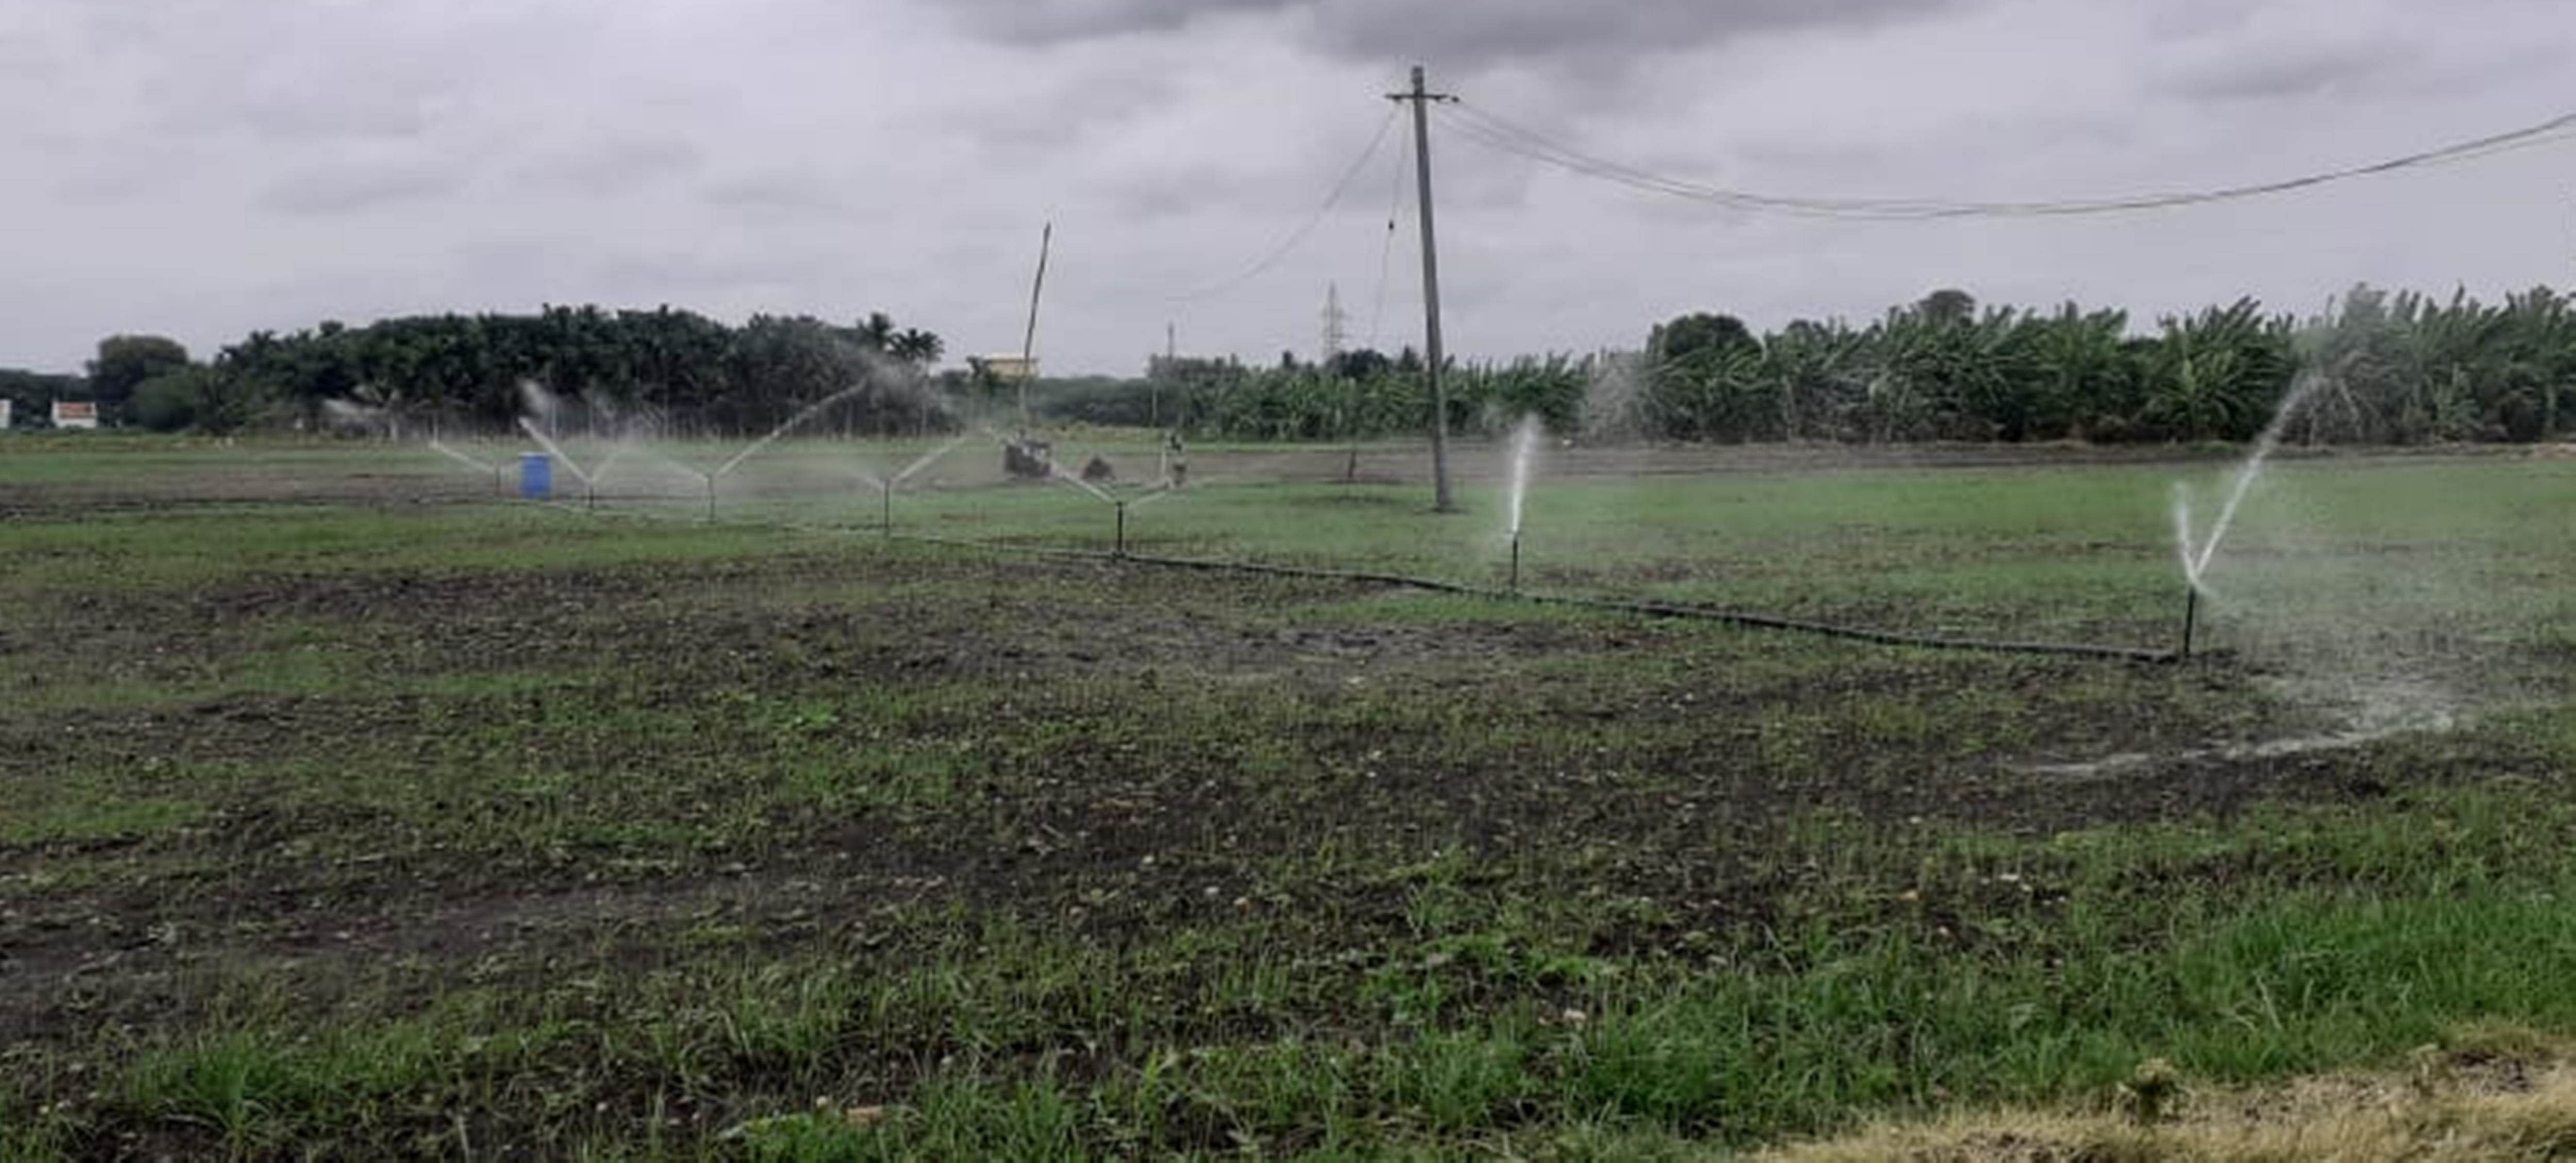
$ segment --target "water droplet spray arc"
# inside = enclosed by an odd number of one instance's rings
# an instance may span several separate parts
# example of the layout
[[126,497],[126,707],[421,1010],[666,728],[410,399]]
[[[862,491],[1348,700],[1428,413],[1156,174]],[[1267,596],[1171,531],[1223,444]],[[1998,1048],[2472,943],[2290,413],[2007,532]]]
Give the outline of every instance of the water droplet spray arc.
[[1541,420],[1535,415],[1524,417],[1514,432],[1507,496],[1507,530],[1509,541],[1508,589],[1515,592],[1519,590],[1521,546],[1526,497],[1542,432]]
[[859,471],[860,478],[878,489],[881,495],[881,533],[891,537],[893,530],[892,498],[904,482],[930,466],[970,439],[973,433],[961,433],[918,457],[890,476],[881,478],[863,471]]
[[568,471],[588,489],[592,482],[592,476],[554,442],[533,419],[522,415],[518,420],[518,425]]
[[2323,376],[2304,371],[2295,379],[2234,476],[2224,500],[2205,537],[2195,543],[2187,488],[2179,481],[2173,489],[2172,506],[2177,552],[2186,584],[2186,604],[2180,657],[2187,660],[2191,654],[2199,599],[2212,595],[2206,580],[2210,566],[2234,524],[2237,514],[2278,446],[2290,420],[2323,381]]
[[867,390],[869,385],[861,384],[840,390],[807,406],[737,453],[708,475],[712,479],[724,477],[791,431],[843,400]]
[[496,495],[506,495],[501,468],[498,464],[484,461],[447,445],[434,436],[426,441],[429,448],[474,469],[490,476]]

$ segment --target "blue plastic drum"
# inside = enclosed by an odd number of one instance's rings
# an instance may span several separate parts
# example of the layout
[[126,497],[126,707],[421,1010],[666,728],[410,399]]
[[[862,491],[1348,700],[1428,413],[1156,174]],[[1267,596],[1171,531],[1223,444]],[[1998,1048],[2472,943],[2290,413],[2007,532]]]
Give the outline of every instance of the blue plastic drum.
[[537,500],[551,499],[552,493],[552,456],[544,452],[526,452],[520,458],[520,476],[521,494],[523,498]]

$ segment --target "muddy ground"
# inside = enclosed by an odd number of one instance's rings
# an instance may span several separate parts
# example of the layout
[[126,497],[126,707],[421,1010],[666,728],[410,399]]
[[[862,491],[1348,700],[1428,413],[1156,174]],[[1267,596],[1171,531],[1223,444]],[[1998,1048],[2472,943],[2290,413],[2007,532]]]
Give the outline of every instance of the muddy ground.
[[[2260,804],[2359,804],[2464,780],[2556,777],[2545,751],[2509,733],[2475,733],[2277,754],[2207,747],[2311,726],[2252,666],[2221,659],[2191,668],[1893,649],[1693,623],[1502,607],[1350,583],[1225,575],[920,546],[788,541],[751,557],[698,553],[705,530],[568,521],[550,544],[489,568],[378,568],[375,556],[443,537],[476,544],[430,505],[311,509],[353,487],[409,497],[416,479],[347,477],[308,496],[259,473],[188,486],[202,513],[160,492],[45,491],[11,519],[59,518],[102,495],[154,515],[146,534],[95,552],[98,585],[21,587],[0,636],[0,797],[0,1041],[32,1064],[16,1108],[76,1100],[94,1109],[68,1142],[102,1156],[240,1146],[227,1127],[86,1082],[277,1008],[357,1028],[432,1019],[468,995],[500,1024],[567,1020],[619,1031],[638,984],[820,960],[865,977],[993,958],[1003,932],[1126,967],[1148,1009],[1221,994],[1244,959],[1278,965],[1287,984],[1261,1002],[1158,1011],[1149,1033],[1067,1025],[1038,1000],[1002,1034],[913,1025],[834,1050],[835,1081],[895,1099],[969,1050],[1004,1063],[1042,1052],[1068,1077],[1116,1073],[1147,1042],[1384,1036],[1387,1015],[1349,1002],[1354,990],[1419,956],[1429,898],[1525,928],[1533,944],[1648,975],[1727,965],[1735,951],[1811,925],[1895,931],[1965,953],[2019,939],[1979,917],[2053,907],[2070,889],[2037,860],[2009,880],[1932,877],[1961,837],[2039,838],[2108,827],[2221,819]],[[667,1071],[556,1066],[549,1099],[494,1099],[469,1116],[479,1131],[556,1151],[676,1092]],[[687,1139],[754,1115],[802,1084],[754,1061],[692,1075]],[[400,1112],[336,1138],[300,1123],[247,1154],[321,1140],[355,1156],[441,1123]],[[1455,1005],[1581,1002],[1576,984],[1465,982]],[[2101,777],[2047,766],[2121,754],[2172,755]],[[303,545],[316,522],[350,521],[346,545],[319,554]],[[1164,1147],[1222,1146],[1214,1126],[1174,1129]]]

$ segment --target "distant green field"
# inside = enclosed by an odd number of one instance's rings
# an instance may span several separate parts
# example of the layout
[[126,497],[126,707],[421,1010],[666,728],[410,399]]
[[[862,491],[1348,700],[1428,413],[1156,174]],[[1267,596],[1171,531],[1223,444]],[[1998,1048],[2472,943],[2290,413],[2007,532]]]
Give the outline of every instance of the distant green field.
[[[1865,451],[1779,456],[1551,449],[1541,454],[1526,504],[1522,582],[1533,590],[1675,599],[1910,630],[2168,645],[2179,632],[2181,587],[2172,514],[2173,489],[2188,488],[2203,530],[2215,514],[2233,461],[1925,466]],[[2430,634],[2559,636],[2576,623],[2576,597],[2553,580],[2576,566],[2564,515],[2576,500],[2576,458],[2519,455],[2344,457],[2275,462],[2211,567],[2210,642],[2281,649]],[[1393,571],[1494,586],[1507,577],[1503,448],[1473,444],[1458,451],[1462,514],[1427,519],[1427,467],[1418,449],[1364,447],[1347,482],[1343,450],[1220,445],[1187,449],[1188,488],[1157,497],[1165,463],[1150,438],[1107,430],[1058,441],[1066,474],[1097,453],[1120,470],[1103,491],[1130,501],[1125,544],[1134,552]],[[958,442],[780,441],[715,482],[713,512],[721,522],[871,531],[890,513],[896,531],[1016,545],[1109,550],[1117,541],[1114,505],[1072,483],[1006,483],[990,440]],[[27,496],[257,500],[476,501],[495,494],[493,479],[464,460],[500,469],[500,490],[516,492],[515,458],[533,444],[457,441],[457,460],[422,448],[345,442],[239,448],[81,435],[0,445],[0,486]],[[564,451],[601,473],[555,472],[556,499],[607,516],[676,521],[706,520],[710,474],[744,445],[588,445],[568,439]],[[887,506],[873,482],[928,456]]]
[[[2189,666],[1927,651],[1298,578],[1243,576],[879,538],[877,477],[938,446],[786,441],[719,481],[712,521],[698,478],[741,446],[629,448],[589,491],[564,475],[556,504],[495,500],[490,476],[418,445],[197,443],[63,436],[0,443],[0,1158],[516,1156],[612,1158],[1690,1158],[1964,1102],[2097,1103],[2149,1056],[2216,1083],[2394,1062],[2472,1027],[2576,1035],[2576,815],[2567,780],[2576,755],[2576,461],[2535,456],[2302,458],[2277,466],[2211,569],[2203,657]],[[2095,462],[2077,450],[1548,450],[1527,503],[1523,584],[1547,592],[1654,596],[1894,629],[2171,646],[2181,614],[2170,502],[2180,481],[2207,522],[2227,461]],[[1131,550],[1503,581],[1499,449],[1461,449],[1463,515],[1434,516],[1414,448],[1337,449],[1189,448],[1189,487],[1128,512]],[[893,500],[896,529],[1005,546],[1108,549],[1114,507],[1072,485],[1005,484],[989,441],[927,466]],[[1132,507],[1161,475],[1149,442],[1091,433],[1058,440],[1067,464],[1104,454]],[[522,449],[496,440],[457,449],[496,466]]]

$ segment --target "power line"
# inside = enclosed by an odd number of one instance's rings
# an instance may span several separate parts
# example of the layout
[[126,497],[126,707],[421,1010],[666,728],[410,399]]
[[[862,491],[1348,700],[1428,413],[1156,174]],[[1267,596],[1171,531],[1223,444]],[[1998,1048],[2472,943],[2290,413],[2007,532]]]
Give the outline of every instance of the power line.
[[2278,180],[2200,190],[2154,192],[2104,198],[2031,201],[1975,201],[1932,198],[1868,198],[1784,196],[1737,190],[1662,175],[1599,156],[1461,101],[1440,111],[1450,128],[1481,145],[1590,177],[1646,191],[1749,211],[1821,217],[1903,220],[1948,218],[2073,216],[2160,209],[2271,195],[2413,168],[2456,163],[2563,139],[2576,132],[2576,111],[2531,125],[2379,161]]
[[1287,255],[1314,230],[1337,205],[1353,181],[1382,145],[1396,119],[1396,110],[1390,108],[1365,147],[1342,172],[1314,213],[1270,250],[1236,275],[1198,289],[1168,296],[1171,301],[1184,302],[1204,298],[1230,290],[1264,273]]
[[1403,205],[1406,153],[1398,152],[1391,167],[1391,191],[1381,254],[1381,261],[1372,303],[1366,348],[1373,351],[1377,349],[1389,280],[1392,248],[1398,232],[1398,221]]
[[2045,202],[1966,202],[1924,199],[1803,198],[1756,194],[1670,178],[1594,156],[1483,111],[1462,109],[1450,126],[1480,144],[1635,188],[1744,209],[1819,216],[1909,219],[1939,217],[2063,215],[2158,208],[2274,193],[2360,176],[2440,162],[2460,161],[2543,143],[2576,128],[2576,113],[2533,126],[2371,164],[2281,181],[2203,191],[2162,193],[2106,199]]
[[[1479,110],[1454,106],[1440,111],[1448,128],[1486,147],[1562,168],[1580,174],[1651,192],[1713,202],[1738,209],[1769,209],[1764,199],[1659,176],[1574,151],[1532,131],[1513,126]],[[1815,214],[1819,212],[1796,205],[1783,205],[1776,208],[1788,213]]]

